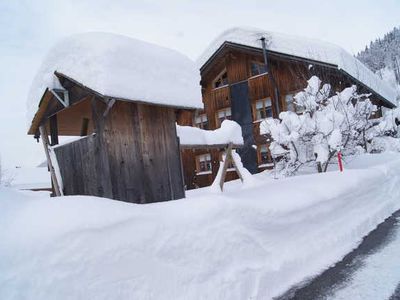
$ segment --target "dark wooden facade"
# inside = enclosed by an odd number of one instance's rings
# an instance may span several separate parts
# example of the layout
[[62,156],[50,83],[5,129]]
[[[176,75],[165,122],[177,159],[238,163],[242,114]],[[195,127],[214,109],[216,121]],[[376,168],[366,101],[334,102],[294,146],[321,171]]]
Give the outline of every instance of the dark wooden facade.
[[58,74],[60,81],[69,93],[70,106],[64,107],[46,90],[41,106],[37,115],[41,119],[34,119],[30,132],[36,134],[37,126],[45,125],[49,130],[53,145],[57,143],[58,135],[84,136],[73,142],[54,147],[63,183],[64,195],[90,195],[110,198],[135,203],[147,203],[177,199],[185,197],[179,142],[176,131],[176,122],[177,108],[115,99],[115,102],[90,90],[71,79]]
[[[296,93],[305,88],[308,80],[312,75],[316,75],[325,83],[330,83],[334,92],[356,84],[362,93],[372,93],[367,87],[341,71],[336,66],[272,52],[268,52],[268,58],[269,74],[263,70],[264,60],[262,50],[235,44],[225,43],[217,51],[201,68],[201,81],[204,111],[181,115],[178,120],[180,125],[187,125],[202,126],[197,121],[196,116],[206,116],[207,129],[217,129],[220,125],[218,119],[218,113],[229,108],[230,118],[236,121],[241,125],[245,144],[243,148],[238,151],[246,168],[252,173],[260,171],[272,166],[271,162],[268,158],[270,154],[264,152],[268,145],[264,137],[259,135],[258,105],[271,100],[272,117],[277,118],[280,112],[290,109],[295,110],[295,106],[286,100]],[[221,149],[194,149],[181,151],[184,170],[185,183],[188,189],[210,185],[217,174]],[[207,172],[199,172],[197,159],[208,152],[211,157],[211,169]],[[378,107],[391,105],[378,95],[373,94],[369,97]],[[233,171],[227,180],[236,179],[236,175]]]

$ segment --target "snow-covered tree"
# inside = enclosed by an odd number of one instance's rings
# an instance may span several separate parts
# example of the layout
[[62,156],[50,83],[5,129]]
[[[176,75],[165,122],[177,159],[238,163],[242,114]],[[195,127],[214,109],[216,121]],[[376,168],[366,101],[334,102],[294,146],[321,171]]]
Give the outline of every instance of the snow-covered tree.
[[357,58],[369,67],[373,71],[383,79],[393,86],[398,92],[400,97],[400,27],[396,27],[382,38],[377,39],[373,42],[357,55]]
[[277,163],[276,167],[286,175],[292,174],[301,166],[307,163],[315,163],[319,172],[327,172],[328,165],[337,152],[341,151],[346,154],[353,154],[360,146],[367,150],[367,141],[371,139],[370,131],[374,124],[371,118],[376,109],[366,94],[358,94],[356,86],[349,87],[333,95],[330,84],[323,84],[318,77],[314,76],[308,80],[307,88],[295,95],[295,103],[297,107],[301,107],[303,112],[299,114],[289,111],[280,113],[279,119],[266,119],[260,125],[260,133],[266,135],[271,138],[270,152]]

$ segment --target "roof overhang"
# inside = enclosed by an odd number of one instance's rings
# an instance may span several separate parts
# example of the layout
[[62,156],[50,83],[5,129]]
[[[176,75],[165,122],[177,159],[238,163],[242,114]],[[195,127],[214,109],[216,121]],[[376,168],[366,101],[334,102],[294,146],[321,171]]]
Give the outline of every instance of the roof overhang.
[[[79,87],[85,91],[100,99],[104,100],[106,102],[110,99],[127,102],[133,102],[141,104],[159,106],[183,110],[189,110],[193,111],[199,109],[198,107],[194,107],[180,106],[172,104],[162,104],[154,102],[143,101],[139,99],[130,99],[112,96],[104,94],[92,89],[80,82],[62,73],[55,71],[54,74],[62,82],[68,81],[73,84]],[[68,109],[69,101],[67,107],[66,104],[65,99],[59,99],[59,97],[56,97],[55,91],[49,88],[46,88],[39,102],[38,109],[35,114],[28,131],[28,135],[37,135],[39,126],[41,126],[49,104],[53,101],[57,101],[63,105],[64,109]],[[67,92],[68,88],[61,91]]]

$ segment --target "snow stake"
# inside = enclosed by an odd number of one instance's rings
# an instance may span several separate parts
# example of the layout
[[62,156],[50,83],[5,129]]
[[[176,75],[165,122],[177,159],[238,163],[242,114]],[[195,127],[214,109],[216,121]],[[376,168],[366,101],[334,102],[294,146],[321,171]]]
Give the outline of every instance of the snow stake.
[[340,151],[339,150],[337,154],[339,167],[340,172],[344,172],[343,171],[342,156]]

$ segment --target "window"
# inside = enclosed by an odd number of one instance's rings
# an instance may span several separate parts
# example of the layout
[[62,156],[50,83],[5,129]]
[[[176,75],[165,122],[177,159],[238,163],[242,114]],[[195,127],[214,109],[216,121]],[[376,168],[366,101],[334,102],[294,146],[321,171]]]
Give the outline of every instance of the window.
[[195,117],[195,126],[202,129],[208,129],[208,119],[206,114],[201,114]]
[[267,72],[267,68],[265,64],[264,63],[256,62],[251,62],[251,75],[254,76],[266,73]]
[[225,108],[223,109],[218,111],[216,115],[217,126],[220,126],[222,122],[222,121],[226,119],[231,120],[231,109],[229,108]]
[[255,114],[256,120],[259,120],[272,117],[272,109],[271,98],[268,97],[268,98],[257,100],[255,106]]
[[263,167],[272,166],[273,162],[270,151],[268,146],[264,144],[258,147],[258,153],[259,167]]
[[294,101],[293,94],[289,94],[285,96],[285,98],[286,110],[289,111],[295,112]]
[[294,96],[293,94],[289,94],[285,96],[286,110],[289,111],[295,112],[299,114],[304,112],[304,107],[302,106],[296,105],[294,100]]
[[213,82],[213,87],[216,88],[222,87],[227,85],[228,83],[227,73],[225,69],[224,71],[219,74]]
[[212,173],[212,169],[211,156],[210,154],[204,154],[196,156],[196,166],[197,174],[208,174]]

